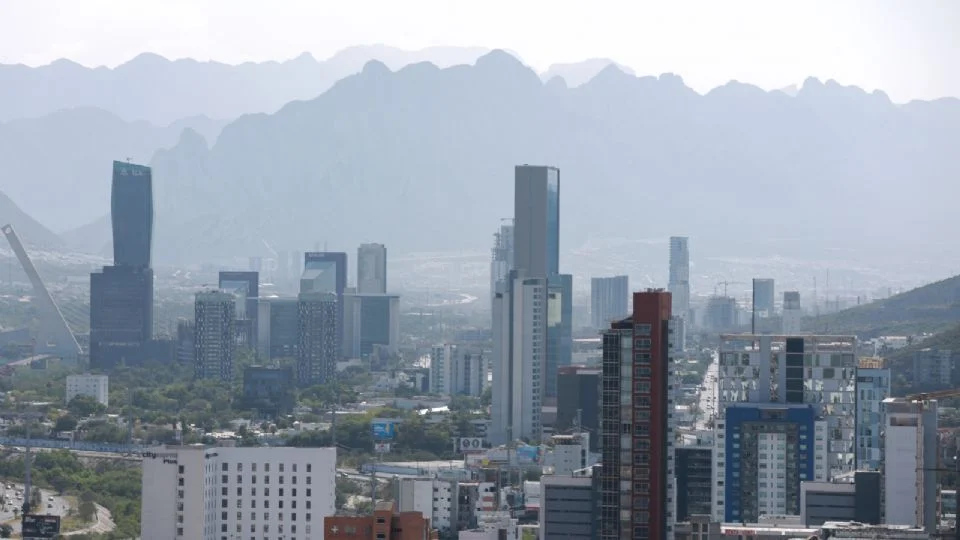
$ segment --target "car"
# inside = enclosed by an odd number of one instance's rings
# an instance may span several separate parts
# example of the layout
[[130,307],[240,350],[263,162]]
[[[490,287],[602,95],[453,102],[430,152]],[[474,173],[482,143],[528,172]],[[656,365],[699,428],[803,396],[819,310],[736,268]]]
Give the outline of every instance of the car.
[[47,506],[48,509],[52,509],[53,507],[54,506],[50,503],[48,503]]
[[49,502],[53,502],[54,500],[55,499],[51,496],[49,496],[48,499]]

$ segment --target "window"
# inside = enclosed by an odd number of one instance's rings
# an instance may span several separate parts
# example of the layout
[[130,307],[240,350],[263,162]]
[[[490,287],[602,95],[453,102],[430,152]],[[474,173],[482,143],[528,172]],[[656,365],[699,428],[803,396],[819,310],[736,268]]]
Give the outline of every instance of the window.
[[306,495],[307,497],[311,497],[311,490],[312,489],[308,488],[306,490]]
[[279,472],[284,472],[284,465],[285,464],[281,463],[279,465]]
[[293,464],[292,465],[292,472],[296,473],[297,471],[297,464],[295,463]]
[[237,465],[236,470],[239,472],[243,470],[243,466],[242,462],[238,462]]
[[312,472],[312,464],[308,463],[306,466],[306,472],[308,473]]
[[183,465],[179,465],[178,468],[178,473],[180,474],[184,474],[185,470],[185,468]]
[[228,488],[226,487],[222,487],[221,490],[221,495],[225,497],[228,495]]
[[306,484],[309,485],[311,484],[312,477],[311,476],[307,476],[306,479]]
[[241,497],[242,495],[242,487],[237,487],[236,490],[237,497]]
[[269,463],[265,463],[264,466],[264,472],[270,472],[270,465]]
[[223,463],[221,469],[223,472],[227,472],[228,470],[228,465],[227,463]]
[[264,478],[264,484],[269,484],[270,482],[270,477],[269,475],[265,475]]
[[251,502],[251,508],[256,508],[256,499],[253,499],[249,502]]
[[221,482],[225,484],[228,483],[228,476],[226,475],[222,475]]

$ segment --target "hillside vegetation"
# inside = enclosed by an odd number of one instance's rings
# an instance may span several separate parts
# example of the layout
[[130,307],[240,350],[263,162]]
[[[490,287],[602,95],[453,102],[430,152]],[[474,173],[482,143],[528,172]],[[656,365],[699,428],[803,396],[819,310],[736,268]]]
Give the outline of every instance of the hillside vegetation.
[[866,339],[884,335],[909,335],[927,332],[939,332],[949,329],[960,322],[960,276],[956,276],[923,286],[888,298],[820,317],[816,322],[813,318],[807,318],[805,328],[819,333],[842,334],[854,334],[862,339]]

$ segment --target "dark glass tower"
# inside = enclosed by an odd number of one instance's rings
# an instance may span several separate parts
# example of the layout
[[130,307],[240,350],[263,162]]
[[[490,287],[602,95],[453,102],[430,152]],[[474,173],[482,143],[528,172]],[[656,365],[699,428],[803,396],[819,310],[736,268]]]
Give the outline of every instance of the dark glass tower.
[[114,258],[114,266],[151,267],[151,257],[153,222],[152,175],[150,167],[123,162],[114,161],[111,200],[111,212]]
[[151,262],[153,219],[152,180],[151,168],[145,166],[114,161],[113,168],[111,207],[114,253],[114,265],[104,267],[102,271],[91,274],[90,291],[90,365],[96,369],[109,369],[119,364],[134,364],[149,360],[159,360],[150,345],[153,339],[153,307],[154,279]]
[[304,257],[304,271],[301,277],[300,293],[316,292],[321,293],[335,293],[338,302],[336,322],[338,330],[338,348],[339,354],[343,354],[344,305],[344,293],[347,281],[347,254],[343,252],[305,252]]

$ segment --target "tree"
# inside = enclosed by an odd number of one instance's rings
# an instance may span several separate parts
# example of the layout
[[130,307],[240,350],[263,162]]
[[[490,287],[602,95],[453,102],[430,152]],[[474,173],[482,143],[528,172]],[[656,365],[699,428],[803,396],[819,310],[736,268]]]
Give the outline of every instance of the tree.
[[30,499],[31,501],[31,506],[34,508],[38,508],[42,505],[43,499],[42,494],[39,488],[33,487]]
[[492,401],[492,387],[487,387],[489,388],[484,389],[481,395],[480,401],[482,406],[487,407],[491,405]]
[[76,429],[78,422],[76,418],[71,414],[67,414],[58,418],[55,424],[54,431],[61,432],[72,431]]
[[85,395],[77,395],[68,403],[67,408],[76,418],[85,418],[90,416],[102,414],[107,409],[93,397]]
[[13,528],[9,524],[5,524],[0,525],[0,538],[12,538]]
[[79,504],[78,511],[81,519],[85,522],[89,522],[93,520],[96,514],[96,508],[95,504],[91,501],[84,501]]

